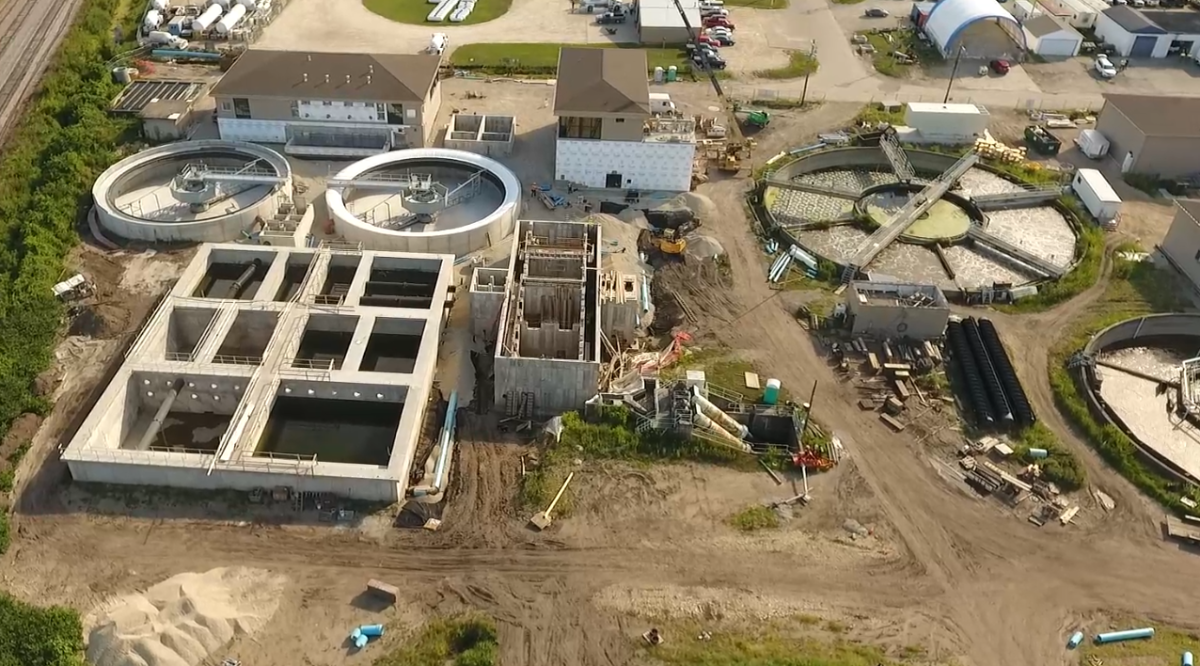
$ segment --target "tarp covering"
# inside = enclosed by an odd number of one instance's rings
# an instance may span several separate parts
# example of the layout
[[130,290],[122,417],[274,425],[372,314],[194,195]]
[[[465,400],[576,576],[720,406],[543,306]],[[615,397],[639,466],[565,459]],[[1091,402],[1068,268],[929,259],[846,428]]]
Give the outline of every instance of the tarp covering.
[[953,57],[956,43],[964,30],[978,21],[992,20],[1009,25],[1006,32],[1020,40],[1019,47],[1025,48],[1023,33],[1017,20],[995,0],[943,0],[934,7],[924,25],[926,34],[945,57]]

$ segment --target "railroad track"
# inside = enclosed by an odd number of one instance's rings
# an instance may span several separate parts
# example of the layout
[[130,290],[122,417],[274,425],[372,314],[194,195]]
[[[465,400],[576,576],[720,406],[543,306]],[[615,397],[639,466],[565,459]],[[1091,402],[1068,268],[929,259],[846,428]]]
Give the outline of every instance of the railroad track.
[[[80,0],[69,0],[57,6],[37,0],[10,0],[0,7],[0,45],[0,67],[12,66],[6,78],[0,80],[0,142],[2,142],[28,95],[35,89],[53,56],[54,49],[70,27]],[[18,38],[22,33],[30,35],[25,39]]]

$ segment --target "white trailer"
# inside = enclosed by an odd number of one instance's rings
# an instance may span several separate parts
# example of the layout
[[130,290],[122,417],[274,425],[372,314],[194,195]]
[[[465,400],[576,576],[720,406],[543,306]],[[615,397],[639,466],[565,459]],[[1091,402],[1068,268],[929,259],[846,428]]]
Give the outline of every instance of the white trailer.
[[1108,139],[1101,133],[1094,129],[1083,129],[1075,140],[1076,144],[1084,155],[1091,159],[1099,159],[1106,155],[1110,146]]
[[1084,168],[1077,171],[1072,183],[1072,189],[1081,200],[1091,215],[1102,225],[1109,225],[1117,219],[1122,201],[1099,170]]

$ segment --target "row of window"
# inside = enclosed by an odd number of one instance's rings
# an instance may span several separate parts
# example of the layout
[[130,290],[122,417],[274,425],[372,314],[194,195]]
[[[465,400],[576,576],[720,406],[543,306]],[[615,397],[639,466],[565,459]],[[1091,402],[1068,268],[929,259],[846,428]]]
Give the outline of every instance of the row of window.
[[[404,124],[403,112],[400,106],[366,102],[338,102],[337,106],[346,107],[360,106],[367,108],[374,107],[376,120],[393,124]],[[233,98],[232,101],[222,101],[222,111],[233,111],[236,118],[241,119],[252,119],[249,100],[245,98]],[[301,118],[300,104],[315,106],[332,107],[336,103],[328,101],[321,102],[309,101],[292,101],[290,105],[291,118]],[[326,118],[331,118],[333,114],[327,114]],[[410,111],[410,116],[415,114]]]
[[[603,119],[599,118],[571,117],[559,117],[558,138],[583,139],[602,139],[602,133]],[[626,118],[615,118],[614,123],[621,124],[625,122]]]

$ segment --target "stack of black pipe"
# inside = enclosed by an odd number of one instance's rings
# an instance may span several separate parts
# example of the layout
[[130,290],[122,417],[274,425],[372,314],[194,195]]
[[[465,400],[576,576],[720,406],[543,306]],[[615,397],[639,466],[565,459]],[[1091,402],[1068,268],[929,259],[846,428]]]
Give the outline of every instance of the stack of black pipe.
[[976,418],[977,425],[985,427],[994,424],[996,419],[987,395],[982,377],[964,331],[962,322],[952,320],[947,327],[947,341],[955,364],[959,369],[960,377],[965,384],[968,392],[970,405]]
[[977,327],[984,347],[998,376],[1004,391],[1007,401],[1011,408],[1017,424],[1022,427],[1028,427],[1036,421],[1036,417],[993,323],[987,319],[979,319]]
[[999,422],[1010,425],[1014,420],[1013,411],[1007,398],[990,354],[981,337],[977,320],[973,318],[967,318],[962,323],[962,329],[973,356],[986,390],[988,399],[993,409],[993,413]]

